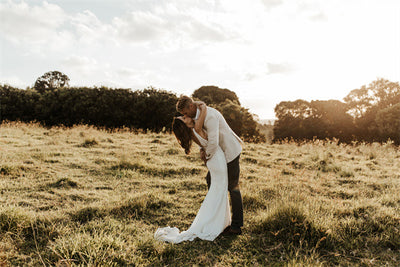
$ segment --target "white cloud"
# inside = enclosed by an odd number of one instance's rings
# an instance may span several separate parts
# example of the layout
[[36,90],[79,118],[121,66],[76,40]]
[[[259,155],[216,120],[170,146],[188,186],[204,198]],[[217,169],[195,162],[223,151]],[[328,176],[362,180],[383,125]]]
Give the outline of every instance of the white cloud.
[[31,7],[23,1],[19,3],[15,3],[10,1],[4,3],[0,3],[0,15],[1,19],[0,28],[1,33],[8,39],[15,43],[28,42],[41,43],[43,44],[54,39],[54,37],[58,35],[57,29],[66,21],[67,17],[64,11],[59,6],[52,4],[50,4],[44,1],[41,6],[35,6]]
[[323,21],[328,19],[327,15],[326,14],[322,12],[319,12],[313,15],[310,15],[309,18],[314,21]]
[[82,56],[73,55],[63,60],[63,64],[69,67],[76,68],[84,68],[88,66],[92,66],[97,65],[97,63],[95,59]]
[[183,27],[187,29],[189,34],[193,41],[202,42],[200,41],[219,42],[229,40],[234,40],[234,34],[231,35],[222,25],[209,23],[202,21],[192,19],[189,23],[187,27]]
[[203,3],[197,6],[187,5],[185,1],[177,1],[147,4],[146,10],[133,10],[115,17],[109,24],[99,20],[95,13],[88,10],[73,14],[68,14],[59,6],[45,2],[40,5],[30,5],[23,1],[19,3],[9,0],[8,2],[0,4],[0,16],[2,20],[0,31],[9,41],[24,45],[32,45],[30,50],[39,53],[44,51],[43,47],[59,50],[79,45],[98,45],[105,42],[114,45],[118,45],[122,43],[137,44],[151,44],[153,48],[164,50],[168,48],[179,49],[183,46],[195,46],[205,42],[209,43],[227,41],[231,41],[239,36],[228,24],[225,25],[219,16],[208,9],[213,3]]
[[279,6],[283,4],[283,0],[261,0],[262,2],[265,6],[265,7],[269,9],[272,8]]
[[138,42],[156,40],[162,38],[165,34],[168,29],[167,21],[160,17],[148,12],[131,12],[131,13],[120,18],[114,18],[113,23],[117,31],[118,36],[124,40],[131,42]]
[[267,74],[281,74],[291,72],[295,70],[294,66],[288,63],[267,63],[268,70]]
[[[96,60],[96,59],[83,56],[72,55],[62,60],[61,65],[63,69],[65,69],[66,73],[68,73],[74,76],[86,77],[87,78],[91,77],[96,76],[97,73],[102,73],[104,69],[105,66],[101,66]],[[73,82],[73,79],[71,79],[71,82]]]
[[131,43],[150,42],[162,42],[175,43],[180,49],[180,45],[191,45],[204,42],[220,42],[233,39],[237,37],[232,30],[215,20],[209,18],[210,12],[195,8],[183,10],[170,3],[164,6],[158,5],[153,12],[133,11],[126,15],[114,18],[113,22],[113,26],[117,32],[118,38]]
[[49,52],[49,50],[58,52],[70,49],[79,43],[92,46],[100,43],[108,42],[115,43],[115,32],[112,26],[101,22],[91,11],[87,10],[71,15],[66,13],[60,6],[43,1],[41,5],[30,5],[23,1],[19,3],[12,1],[0,4],[0,15],[1,19],[0,28],[0,33],[8,40],[17,45],[29,47],[27,50],[39,54],[44,54]]
[[137,75],[138,72],[134,69],[132,68],[122,67],[124,68],[119,68],[116,72],[118,75],[123,76],[129,76],[127,77]]
[[97,42],[108,42],[115,43],[115,31],[112,26],[101,22],[93,12],[86,10],[82,12],[70,17],[69,21],[74,28],[74,31],[76,35],[78,40],[87,45],[94,45],[99,43]]
[[0,75],[0,84],[3,85],[8,85],[19,88],[23,88],[27,86],[27,84],[20,79],[20,78],[15,75],[7,77],[1,77]]
[[251,81],[255,80],[255,79],[259,78],[259,75],[255,73],[246,73],[244,79],[244,80]]

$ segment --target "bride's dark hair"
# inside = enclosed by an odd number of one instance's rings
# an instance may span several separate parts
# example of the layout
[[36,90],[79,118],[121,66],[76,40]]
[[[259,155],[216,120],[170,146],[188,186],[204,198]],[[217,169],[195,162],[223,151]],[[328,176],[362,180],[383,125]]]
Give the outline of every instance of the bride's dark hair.
[[182,120],[177,118],[175,116],[172,125],[172,129],[176,138],[177,138],[178,142],[185,151],[185,155],[190,153],[190,149],[192,144],[191,129],[188,127],[186,125]]

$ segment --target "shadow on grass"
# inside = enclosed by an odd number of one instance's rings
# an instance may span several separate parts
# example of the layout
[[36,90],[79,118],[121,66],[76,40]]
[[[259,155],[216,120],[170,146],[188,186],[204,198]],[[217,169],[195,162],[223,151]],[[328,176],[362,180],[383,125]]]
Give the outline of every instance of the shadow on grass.
[[400,219],[387,216],[374,216],[375,211],[372,207],[366,206],[368,207],[360,207],[353,210],[353,218],[342,222],[339,225],[340,231],[336,232],[343,248],[347,250],[354,250],[352,251],[367,249],[371,251],[375,251],[376,253],[383,252],[387,250],[400,251]]
[[132,163],[125,161],[121,161],[120,163],[113,166],[110,169],[114,171],[124,169],[137,171],[141,173],[148,174],[154,176],[168,177],[178,175],[193,175],[200,174],[202,170],[198,168],[189,168],[185,167],[177,168],[166,168],[164,167],[160,168],[143,165],[139,163]]
[[131,218],[138,219],[142,219],[151,217],[155,216],[165,208],[170,207],[172,204],[153,195],[146,195],[144,196],[130,199],[119,205],[110,209],[109,213],[114,216],[121,219],[125,218],[129,219]]
[[376,263],[384,265],[390,262],[396,261],[396,257],[384,259],[389,251],[393,251],[393,255],[399,252],[400,242],[400,220],[387,216],[383,217],[375,216],[374,209],[367,207],[354,209],[352,213],[349,213],[346,219],[339,222],[336,228],[331,231],[317,227],[313,221],[308,219],[304,213],[296,206],[285,205],[276,209],[275,212],[263,218],[250,227],[251,236],[249,244],[259,251],[261,256],[255,256],[258,263],[262,264],[265,257],[269,257],[273,261],[277,262],[282,261],[288,262],[303,257],[307,258],[311,257],[315,257],[322,261],[326,261],[331,265],[336,265],[361,264],[363,259],[369,258],[372,252],[376,259]]
[[280,197],[280,194],[275,189],[267,188],[256,193],[244,194],[243,197],[243,204],[244,208],[248,211],[255,211],[266,208],[269,200]]
[[165,208],[171,207],[172,204],[162,199],[157,196],[147,194],[134,197],[124,201],[124,202],[115,204],[108,207],[85,207],[70,213],[69,215],[73,221],[83,224],[95,219],[101,219],[107,216],[111,216],[120,219],[133,219],[145,221],[152,221],[156,220],[163,211],[165,212]]
[[92,220],[101,218],[106,217],[107,213],[104,209],[96,207],[85,207],[83,208],[78,210],[74,212],[69,213],[70,216],[73,221],[78,222],[82,224],[86,223]]
[[280,207],[273,213],[263,218],[257,223],[250,226],[251,238],[249,242],[258,250],[263,252],[256,259],[260,264],[264,263],[265,257],[270,257],[278,262],[281,260],[288,261],[300,255],[312,255],[316,253],[327,258],[335,249],[337,242],[330,233],[325,230],[318,227],[311,221],[297,208],[289,205]]

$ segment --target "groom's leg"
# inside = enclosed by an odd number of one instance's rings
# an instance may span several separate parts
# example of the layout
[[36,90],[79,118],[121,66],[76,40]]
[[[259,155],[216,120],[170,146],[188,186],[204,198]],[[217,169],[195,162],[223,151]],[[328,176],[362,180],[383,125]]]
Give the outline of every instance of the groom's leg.
[[206,176],[206,179],[208,188],[209,190],[211,183],[211,178],[209,170]]
[[239,161],[240,155],[232,161],[227,164],[228,168],[228,188],[230,195],[232,206],[232,219],[231,228],[239,228],[243,226],[243,206],[241,193],[239,187],[239,178],[240,170]]

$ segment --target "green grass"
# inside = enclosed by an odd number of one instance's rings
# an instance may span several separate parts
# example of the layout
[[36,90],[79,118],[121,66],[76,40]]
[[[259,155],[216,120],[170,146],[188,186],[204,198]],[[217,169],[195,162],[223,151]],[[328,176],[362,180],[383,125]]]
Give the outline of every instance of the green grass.
[[175,245],[156,241],[152,237],[157,227],[174,226],[186,231],[193,220],[207,192],[205,177],[207,171],[194,148],[192,155],[186,156],[177,144],[175,137],[169,134],[135,133],[124,130],[109,132],[86,126],[44,128],[36,124],[6,123],[0,126],[0,265],[43,265],[150,266],[182,265],[251,266],[263,265],[284,266],[400,266],[400,156],[400,149],[390,144],[355,144],[349,145],[321,141],[299,144],[289,142],[281,144],[245,144],[241,159],[241,171],[240,184],[243,198],[245,223],[242,236],[234,237],[219,237],[213,242],[198,240]]

